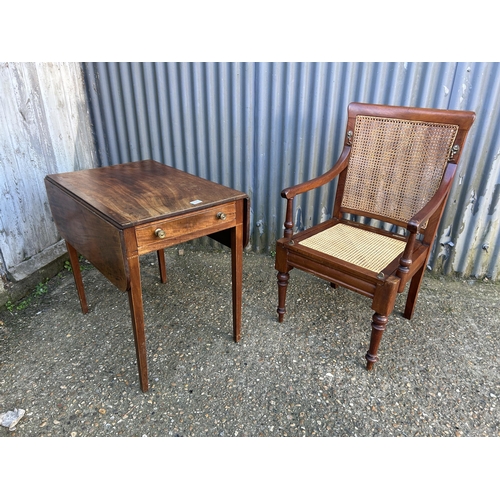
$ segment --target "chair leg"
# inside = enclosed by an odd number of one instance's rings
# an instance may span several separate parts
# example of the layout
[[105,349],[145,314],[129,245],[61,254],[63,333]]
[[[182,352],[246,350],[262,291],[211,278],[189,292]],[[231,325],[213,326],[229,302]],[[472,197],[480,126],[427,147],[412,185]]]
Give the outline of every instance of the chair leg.
[[377,355],[378,350],[381,340],[383,333],[387,327],[388,317],[375,313],[372,318],[372,330],[369,349],[365,357],[367,361],[367,370],[372,370],[373,366],[379,359]]
[[287,288],[289,279],[289,273],[278,272],[277,276],[278,286],[278,306],[277,310],[278,316],[279,323],[283,322],[284,315],[286,311],[285,305]]
[[389,316],[393,310],[399,286],[400,279],[390,275],[385,281],[378,284],[375,292],[372,304],[372,308],[375,312],[372,318],[372,330],[369,349],[365,357],[367,361],[367,370],[372,370],[374,363],[378,361],[377,353],[383,333],[386,328]]
[[411,281],[407,296],[406,306],[403,315],[405,318],[410,320],[413,316],[416,304],[417,298],[423,278],[425,271],[425,265],[423,265],[412,278]]

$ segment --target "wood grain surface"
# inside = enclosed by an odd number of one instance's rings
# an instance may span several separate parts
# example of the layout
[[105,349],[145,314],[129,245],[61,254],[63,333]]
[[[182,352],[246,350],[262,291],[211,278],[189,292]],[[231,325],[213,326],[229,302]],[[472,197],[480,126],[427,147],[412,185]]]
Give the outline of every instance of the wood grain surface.
[[228,187],[204,179],[152,160],[142,161],[63,174],[56,174],[49,176],[51,180],[100,212],[103,217],[116,226],[123,228],[165,218],[173,214],[177,215],[229,201],[247,198],[246,194]]

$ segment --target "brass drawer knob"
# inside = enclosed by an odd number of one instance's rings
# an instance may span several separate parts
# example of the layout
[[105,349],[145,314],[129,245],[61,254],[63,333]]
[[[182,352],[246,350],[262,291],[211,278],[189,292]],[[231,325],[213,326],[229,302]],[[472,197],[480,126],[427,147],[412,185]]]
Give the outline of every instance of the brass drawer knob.
[[160,228],[157,228],[154,233],[158,238],[162,239],[166,237],[166,234],[164,230]]
[[226,218],[226,214],[222,212],[218,212],[217,214],[217,218],[221,220],[225,220]]

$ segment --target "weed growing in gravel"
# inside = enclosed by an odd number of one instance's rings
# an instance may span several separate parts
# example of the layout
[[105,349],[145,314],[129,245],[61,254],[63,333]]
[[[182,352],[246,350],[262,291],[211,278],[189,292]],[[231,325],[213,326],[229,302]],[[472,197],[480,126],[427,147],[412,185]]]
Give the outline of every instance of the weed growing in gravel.
[[[82,263],[87,262],[85,263],[90,264],[86,261],[84,257],[80,255],[79,258],[80,265],[79,266],[81,271],[88,269],[92,266],[89,265],[85,265]],[[63,266],[66,271],[72,272],[72,268],[71,264],[69,260],[64,261],[64,266]]]
[[42,296],[48,292],[48,287],[47,282],[50,280],[47,277],[45,280],[37,284],[34,291],[29,295],[22,300],[14,304],[9,300],[6,304],[6,308],[9,312],[13,312],[14,310],[21,311],[27,308],[31,303],[33,298],[37,298]]
[[37,285],[34,292],[34,295],[37,297],[44,295],[48,290],[47,281],[48,283],[48,277],[45,281],[38,284]]

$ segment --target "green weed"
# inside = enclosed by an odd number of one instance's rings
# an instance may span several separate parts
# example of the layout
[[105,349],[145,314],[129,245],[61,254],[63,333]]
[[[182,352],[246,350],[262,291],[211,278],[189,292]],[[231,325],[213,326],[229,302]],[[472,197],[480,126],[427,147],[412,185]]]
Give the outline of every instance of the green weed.
[[22,300],[14,304],[9,300],[6,304],[6,308],[9,312],[13,312],[14,310],[21,311],[27,308],[32,302],[33,298],[37,298],[42,296],[48,292],[48,288],[47,283],[49,281],[49,277],[44,281],[37,284],[34,291],[29,295]]
[[[88,269],[92,266],[86,266],[82,263],[85,261],[84,257],[80,255],[79,258],[79,267],[81,271],[86,270],[84,269]],[[64,269],[70,272],[72,272],[72,267],[70,261],[69,262],[68,260],[64,262]]]
[[44,295],[46,292],[47,294],[48,288],[47,283],[48,279],[46,279],[45,282],[42,282],[38,284],[37,285],[34,292],[34,295],[37,297]]

